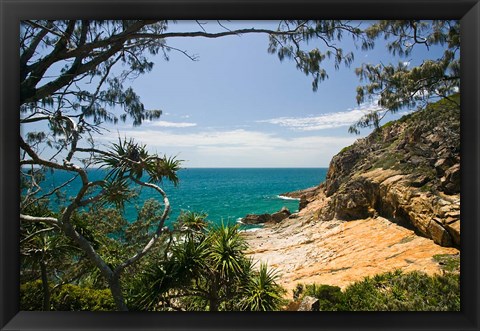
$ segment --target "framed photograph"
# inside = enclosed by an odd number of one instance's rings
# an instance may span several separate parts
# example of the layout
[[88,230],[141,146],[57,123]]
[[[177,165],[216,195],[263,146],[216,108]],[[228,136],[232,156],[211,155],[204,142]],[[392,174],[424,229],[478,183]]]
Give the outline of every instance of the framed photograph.
[[480,97],[480,5],[477,0],[379,1],[193,1],[23,1],[1,0],[0,216],[0,330],[181,330],[412,329],[479,330],[479,242]]

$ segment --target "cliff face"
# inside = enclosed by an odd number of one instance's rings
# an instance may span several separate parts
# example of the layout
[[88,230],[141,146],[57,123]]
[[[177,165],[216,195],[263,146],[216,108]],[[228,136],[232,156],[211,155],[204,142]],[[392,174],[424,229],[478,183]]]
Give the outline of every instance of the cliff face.
[[458,257],[460,241],[460,115],[459,106],[454,103],[442,101],[423,110],[404,117],[400,120],[387,124],[369,136],[344,149],[332,159],[325,183],[307,190],[281,194],[300,199],[300,211],[277,223],[268,225],[254,232],[246,232],[245,237],[250,247],[249,253],[253,259],[265,262],[279,271],[281,284],[288,289],[293,289],[297,283],[318,283],[345,286],[364,277],[396,269],[407,271],[419,270],[431,274],[440,272],[440,266],[434,255],[454,255]]
[[[460,246],[460,107],[454,102],[443,100],[423,110],[404,117],[398,121],[388,123],[367,137],[344,149],[332,159],[325,183],[319,189],[324,191],[329,200],[327,206],[319,211],[319,220],[352,220],[381,216],[402,226],[409,228],[443,246]],[[459,96],[454,98],[459,103]]]

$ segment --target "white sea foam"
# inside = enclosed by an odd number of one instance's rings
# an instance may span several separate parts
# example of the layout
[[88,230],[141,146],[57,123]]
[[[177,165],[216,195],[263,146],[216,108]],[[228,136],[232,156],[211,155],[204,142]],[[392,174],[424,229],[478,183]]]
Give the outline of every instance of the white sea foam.
[[295,198],[279,195],[277,195],[277,198],[285,200],[295,200],[299,201],[301,199],[299,198]]
[[259,230],[263,228],[257,227],[259,228],[256,228],[246,229],[245,232],[254,232]]
[[248,229],[240,230],[240,232],[254,232],[259,230],[263,228],[261,227],[255,227],[257,228],[252,228]]

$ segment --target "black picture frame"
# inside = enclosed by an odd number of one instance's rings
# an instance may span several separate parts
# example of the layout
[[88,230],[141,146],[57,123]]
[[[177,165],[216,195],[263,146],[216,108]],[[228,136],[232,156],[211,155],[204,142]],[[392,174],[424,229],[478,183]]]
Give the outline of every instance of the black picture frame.
[[[289,330],[313,329],[318,330],[346,329],[359,330],[479,330],[479,237],[480,139],[480,5],[477,0],[329,0],[325,1],[317,0],[170,0],[166,1],[144,0],[74,0],[0,0],[1,47],[0,173],[0,242],[1,246],[0,269],[0,327],[4,330]],[[79,312],[19,312],[19,176],[19,120],[18,111],[19,81],[18,42],[20,19],[40,19],[81,18],[110,19],[114,18],[129,19],[165,18],[172,19],[275,19],[286,18],[391,19],[421,18],[426,19],[461,19],[461,58],[462,64],[461,93],[461,213],[462,217],[461,268],[461,312],[354,312],[348,313],[326,312],[319,313],[305,312],[238,313],[230,312],[216,313],[140,312],[119,313]]]

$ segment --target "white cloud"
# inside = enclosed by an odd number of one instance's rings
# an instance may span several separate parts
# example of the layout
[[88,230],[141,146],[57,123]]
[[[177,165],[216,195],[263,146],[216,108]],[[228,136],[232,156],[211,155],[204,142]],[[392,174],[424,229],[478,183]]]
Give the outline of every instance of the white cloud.
[[[121,136],[131,137],[142,144],[146,144],[151,151],[160,151],[169,155],[179,155],[181,159],[187,160],[184,165],[188,167],[324,167],[328,165],[332,157],[344,147],[353,143],[358,136],[337,137],[321,136],[312,136],[288,138],[256,131],[249,131],[242,129],[222,131],[207,131],[184,134],[151,130],[145,128],[143,131],[131,130],[120,132]],[[111,134],[100,138],[112,141],[117,139],[117,134]]]
[[151,126],[158,127],[177,128],[181,128],[192,127],[197,125],[196,123],[184,122],[178,122],[160,121],[152,121],[148,123],[150,127]]
[[311,131],[335,128],[351,125],[357,121],[364,115],[369,112],[375,110],[379,110],[382,108],[378,106],[376,100],[371,103],[363,104],[354,109],[349,109],[348,111],[324,114],[319,116],[301,117],[282,117],[264,120],[258,122],[274,124],[294,130],[301,131]]

